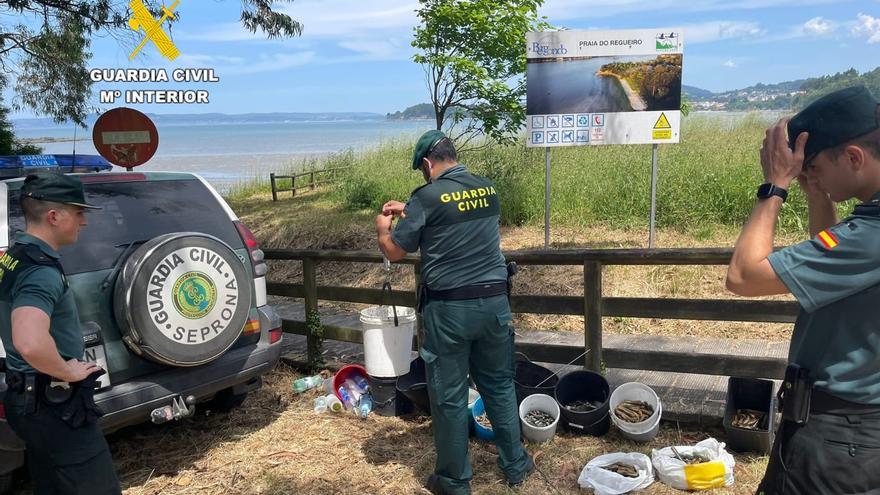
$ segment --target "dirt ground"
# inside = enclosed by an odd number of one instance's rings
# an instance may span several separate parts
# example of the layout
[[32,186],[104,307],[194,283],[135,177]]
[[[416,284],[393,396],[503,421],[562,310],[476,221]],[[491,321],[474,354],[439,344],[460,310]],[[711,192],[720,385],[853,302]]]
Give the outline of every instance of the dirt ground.
[[[348,414],[314,413],[311,405],[318,391],[296,395],[291,392],[291,382],[300,375],[283,364],[267,376],[263,388],[252,395],[241,408],[228,414],[203,414],[170,426],[143,425],[120,431],[108,438],[123,486],[127,495],[166,494],[384,494],[399,495],[428,494],[421,486],[432,470],[435,459],[430,418],[419,416],[402,419],[371,415],[365,422]],[[518,491],[508,488],[497,465],[494,445],[474,439],[470,445],[475,475],[472,484],[474,494],[566,494],[589,493],[577,486],[577,479],[586,462],[598,455],[614,452],[641,452],[650,456],[651,449],[674,445],[690,445],[711,435],[723,442],[723,430],[699,431],[664,422],[657,438],[645,445],[622,439],[614,428],[604,437],[580,436],[560,431],[550,443],[526,445],[539,468]],[[766,456],[736,456],[735,485],[707,492],[711,494],[752,494],[766,466]],[[656,481],[641,493],[646,495],[684,493]]]

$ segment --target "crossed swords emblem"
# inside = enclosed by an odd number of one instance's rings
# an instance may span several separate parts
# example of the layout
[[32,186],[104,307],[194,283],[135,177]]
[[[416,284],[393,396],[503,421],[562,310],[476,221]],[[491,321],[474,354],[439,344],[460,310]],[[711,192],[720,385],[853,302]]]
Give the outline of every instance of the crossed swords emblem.
[[132,16],[128,22],[130,28],[135,31],[144,30],[146,36],[135,49],[130,56],[129,60],[133,59],[146,43],[149,39],[153,42],[161,54],[170,60],[174,60],[180,53],[177,48],[165,32],[161,28],[162,23],[168,18],[175,19],[173,9],[178,5],[180,0],[175,0],[173,4],[169,7],[162,7],[163,14],[158,21],[150,14],[142,0],[131,0],[129,6],[132,11]]

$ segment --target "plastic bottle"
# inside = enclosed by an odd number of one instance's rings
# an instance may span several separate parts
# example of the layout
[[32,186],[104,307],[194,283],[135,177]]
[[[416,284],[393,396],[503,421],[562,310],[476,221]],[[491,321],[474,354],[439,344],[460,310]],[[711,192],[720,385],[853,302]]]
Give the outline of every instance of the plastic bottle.
[[303,392],[310,389],[322,384],[323,380],[319,374],[314,376],[304,377],[294,381],[292,387],[294,392],[299,393]]
[[314,412],[318,414],[326,412],[328,407],[327,400],[327,396],[322,396],[315,399],[314,404]]
[[352,379],[345,379],[344,385],[357,403],[363,394],[364,396],[365,391],[361,390],[355,383]]
[[343,385],[338,388],[338,394],[341,400],[346,409],[352,409],[357,407],[357,403],[349,393],[346,387]]
[[337,398],[335,394],[330,394],[325,397],[326,401],[327,407],[331,412],[340,412],[344,410],[344,407],[341,401]]
[[357,413],[360,418],[366,419],[372,410],[373,406],[373,402],[371,396],[368,394],[364,394],[361,398],[357,408]]
[[368,393],[370,390],[369,383],[363,376],[355,374],[352,378],[357,386],[358,386],[362,393]]
[[334,377],[330,377],[325,379],[324,378],[323,384],[324,390],[325,390],[327,394],[333,394],[333,388]]

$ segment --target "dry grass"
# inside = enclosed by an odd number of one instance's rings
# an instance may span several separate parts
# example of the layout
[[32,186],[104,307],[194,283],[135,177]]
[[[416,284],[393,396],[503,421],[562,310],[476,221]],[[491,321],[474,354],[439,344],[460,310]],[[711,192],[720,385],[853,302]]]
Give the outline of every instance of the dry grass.
[[[434,458],[430,418],[387,418],[373,415],[365,422],[348,415],[315,414],[310,407],[317,391],[294,396],[289,385],[299,375],[283,364],[266,376],[264,387],[252,395],[241,408],[229,414],[201,415],[178,424],[162,426],[145,425],[124,430],[110,437],[110,445],[127,495],[166,494],[397,494],[406,495],[426,493],[421,484],[433,470]],[[614,429],[603,438],[560,433],[549,444],[527,444],[540,470],[517,492],[507,488],[497,465],[494,445],[473,439],[470,446],[475,477],[472,483],[474,494],[568,494],[583,493],[575,483],[582,468],[592,457],[609,452],[641,452],[650,455],[650,449],[674,445],[690,445],[711,435],[723,440],[723,431],[701,432],[664,423],[658,436],[649,444],[638,444],[620,438]],[[735,486],[706,493],[752,494],[766,466],[766,456],[736,456]],[[682,493],[657,481],[642,494]]]
[[[270,196],[263,194],[233,201],[233,207],[265,247],[356,250],[376,250],[372,212],[345,212],[337,209],[326,191],[272,203]],[[731,299],[736,297],[724,289],[725,266],[607,266],[603,273],[603,292],[605,296]],[[792,325],[786,324],[621,318],[605,318],[603,330],[611,333],[680,336],[700,336],[721,338],[784,341],[790,338]],[[633,229],[622,229],[602,225],[584,228],[554,228],[550,234],[554,248],[642,248],[647,246],[647,231]],[[575,266],[523,266],[515,281],[515,294],[581,295],[583,290],[583,268]],[[386,277],[379,264],[321,263],[317,275],[319,284],[379,288]],[[731,247],[739,232],[734,228],[715,226],[696,233],[666,229],[657,231],[655,247]],[[515,325],[522,330],[583,332],[583,318],[575,316],[541,315],[516,315]],[[544,230],[539,227],[509,227],[502,230],[502,246],[504,250],[538,249],[543,248]],[[302,281],[300,262],[271,262],[270,279],[277,281]],[[393,266],[392,284],[398,289],[411,289],[415,286],[412,270],[408,265]],[[779,244],[798,242],[799,238],[790,234],[776,238]],[[360,306],[338,303],[339,309],[354,310]]]

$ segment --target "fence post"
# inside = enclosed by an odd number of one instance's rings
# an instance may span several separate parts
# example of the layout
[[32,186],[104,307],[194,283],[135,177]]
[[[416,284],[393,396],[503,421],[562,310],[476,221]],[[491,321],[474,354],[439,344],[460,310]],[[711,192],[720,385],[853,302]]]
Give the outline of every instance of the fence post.
[[315,183],[315,173],[316,172],[312,171],[310,173],[310,189],[313,190],[314,190],[316,186]]
[[601,372],[602,362],[602,263],[593,261],[584,261],[584,299],[585,351],[589,351],[585,354],[585,367],[596,372]]
[[277,201],[277,195],[276,182],[275,173],[270,173],[271,191],[272,195],[272,199],[273,201]]
[[[314,258],[303,258],[303,281],[305,292],[305,309],[307,322],[318,318],[317,285],[316,279],[315,262]],[[322,361],[320,340],[320,336],[315,334],[310,327],[307,336],[307,357],[310,367]],[[319,318],[317,321],[319,327]]]
[[296,189],[295,183],[296,175],[292,175],[291,178],[291,188],[292,196],[290,197],[295,197]]
[[[418,309],[420,292],[419,288],[422,282],[421,271],[421,262],[417,262],[413,264],[415,284],[416,304],[416,309]],[[416,314],[416,331],[418,346],[420,350],[425,338],[423,325],[422,314],[417,311]]]

